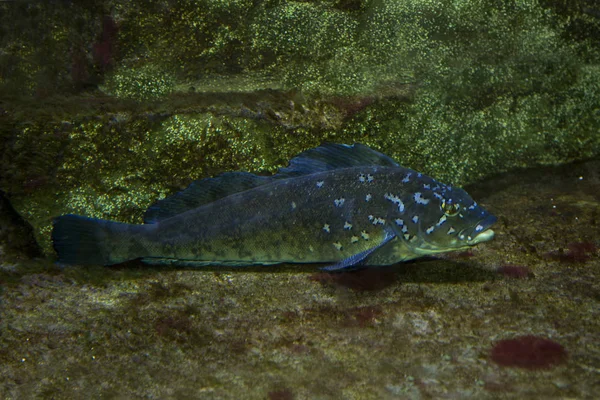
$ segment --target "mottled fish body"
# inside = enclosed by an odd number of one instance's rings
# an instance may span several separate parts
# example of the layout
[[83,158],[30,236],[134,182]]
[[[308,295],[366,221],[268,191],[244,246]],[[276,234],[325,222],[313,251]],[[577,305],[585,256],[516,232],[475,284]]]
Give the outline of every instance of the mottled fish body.
[[289,166],[272,177],[262,177],[243,172],[234,172],[195,182],[186,190],[159,202],[148,210],[143,225],[132,225],[65,214],[55,220],[53,234],[54,245],[61,263],[111,265],[138,258],[148,263],[200,266],[207,265],[246,265],[286,263],[331,263],[328,270],[392,264],[426,255],[462,249],[493,238],[493,232],[489,228],[497,219],[474,202],[464,190],[443,184],[429,177],[398,165],[394,160],[363,145],[342,145],[328,144],[307,151],[292,159]]

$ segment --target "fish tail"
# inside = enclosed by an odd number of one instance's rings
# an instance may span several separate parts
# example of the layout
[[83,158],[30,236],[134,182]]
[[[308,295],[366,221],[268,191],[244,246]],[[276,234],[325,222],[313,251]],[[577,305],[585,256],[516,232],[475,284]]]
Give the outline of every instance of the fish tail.
[[52,237],[54,248],[58,256],[58,262],[66,264],[95,265],[109,265],[116,264],[143,256],[143,250],[138,254],[138,250],[134,245],[134,230],[140,226],[74,215],[63,215],[53,220],[53,228]]

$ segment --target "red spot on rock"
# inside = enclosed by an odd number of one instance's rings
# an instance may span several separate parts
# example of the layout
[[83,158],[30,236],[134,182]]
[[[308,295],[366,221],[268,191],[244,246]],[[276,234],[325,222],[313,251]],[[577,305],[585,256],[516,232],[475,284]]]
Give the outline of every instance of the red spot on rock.
[[311,350],[312,349],[308,346],[300,344],[290,344],[289,349],[292,353],[302,355],[310,354]]
[[517,279],[523,279],[528,278],[533,276],[529,268],[525,266],[511,265],[504,265],[496,269],[498,273],[508,278]]
[[298,313],[295,311],[284,311],[281,316],[283,320],[284,321],[286,322],[295,320],[296,319],[299,317]]
[[105,71],[114,65],[114,59],[116,55],[117,47],[117,43],[118,25],[111,16],[104,16],[102,23],[102,31],[100,37],[93,45],[93,57],[96,65],[99,67],[101,71]]
[[546,253],[546,257],[552,259],[557,260],[563,262],[580,263],[585,262],[591,259],[593,255],[597,252],[598,248],[594,243],[590,242],[575,242],[568,244],[566,251],[562,249],[557,251]]
[[567,254],[575,261],[586,261],[590,259],[592,255],[594,255],[598,249],[597,248],[594,243],[590,242],[577,242],[568,244],[568,250]]
[[156,332],[159,336],[168,338],[181,342],[185,341],[187,336],[193,333],[192,323],[188,316],[182,315],[176,316],[168,316],[157,319],[154,325]]
[[284,390],[273,391],[268,393],[268,399],[271,400],[293,400],[294,398],[293,392],[289,389],[282,389]]
[[347,316],[343,323],[343,325],[348,327],[357,326],[362,328],[372,326],[374,326],[376,318],[383,315],[383,311],[381,307],[375,306],[366,306],[364,307],[359,307],[353,308],[348,310]]
[[558,343],[548,339],[531,335],[527,335],[511,339],[502,340],[497,342],[492,349],[491,354],[491,359],[500,366],[509,367],[514,367],[530,369],[538,369],[549,368],[558,364],[565,362],[567,358],[567,353],[563,346]]
[[340,286],[352,289],[358,291],[375,291],[380,290],[389,286],[396,282],[398,278],[395,270],[380,268],[367,268],[349,272],[321,273],[317,273],[310,276],[309,279],[320,283],[324,285],[335,286]]
[[374,103],[376,99],[372,96],[367,96],[365,97],[335,97],[331,99],[331,103],[339,109],[345,114],[345,117],[351,117],[360,112],[370,105]]
[[486,381],[488,380],[484,381],[484,389],[490,392],[495,392],[504,393],[513,391],[513,389],[511,386],[501,382],[493,381]]
[[468,250],[464,251],[458,252],[455,254],[457,258],[469,258],[474,256],[474,254],[472,250]]
[[439,258],[452,260],[463,259],[467,259],[472,257],[476,254],[471,250],[464,250],[466,251],[452,252],[437,254],[436,257]]

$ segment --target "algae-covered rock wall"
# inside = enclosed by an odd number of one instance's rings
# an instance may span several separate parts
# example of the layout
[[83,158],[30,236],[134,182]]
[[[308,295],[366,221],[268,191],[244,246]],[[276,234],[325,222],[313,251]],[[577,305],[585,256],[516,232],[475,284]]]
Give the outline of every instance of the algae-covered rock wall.
[[0,185],[17,211],[33,226],[38,240],[48,252],[51,218],[66,212],[139,223],[144,209],[152,202],[186,186],[191,180],[234,169],[271,173],[296,153],[325,141],[368,144],[398,159],[403,164],[450,183],[464,184],[510,168],[561,163],[600,155],[600,9],[593,2],[523,1],[446,1],[424,0],[392,1],[180,1],[157,0],[122,2],[98,1],[0,2]]

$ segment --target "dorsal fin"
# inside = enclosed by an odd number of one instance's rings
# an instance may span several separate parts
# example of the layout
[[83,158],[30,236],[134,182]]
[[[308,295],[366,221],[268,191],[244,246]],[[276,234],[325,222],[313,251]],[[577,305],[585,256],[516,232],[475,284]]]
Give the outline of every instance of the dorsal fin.
[[264,185],[278,179],[284,179],[342,168],[379,165],[384,166],[399,166],[393,159],[368,147],[361,144],[347,145],[329,143],[306,151],[291,159],[287,167],[279,169],[278,173],[270,177],[259,176],[246,172],[228,172],[216,177],[194,181],[188,188],[165,199],[158,201],[147,210],[144,216],[144,223],[154,223],[212,202],[230,195]]
[[216,177],[198,180],[193,182],[184,190],[157,202],[148,208],[144,216],[144,223],[154,223],[212,202],[229,195],[247,190],[269,183],[272,179],[271,177],[258,176],[247,172],[228,172]]
[[386,166],[399,167],[399,164],[389,157],[366,146],[358,143],[351,145],[327,143],[318,147],[307,150],[290,160],[289,166],[280,169],[274,177],[278,179],[304,175],[336,169],[363,166],[372,166],[377,165]]

